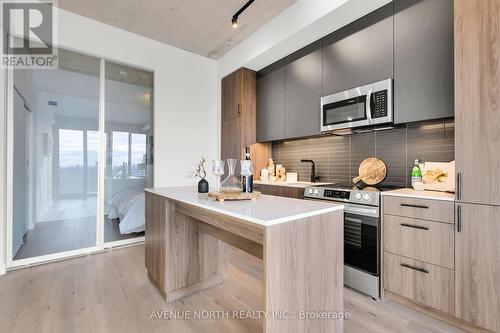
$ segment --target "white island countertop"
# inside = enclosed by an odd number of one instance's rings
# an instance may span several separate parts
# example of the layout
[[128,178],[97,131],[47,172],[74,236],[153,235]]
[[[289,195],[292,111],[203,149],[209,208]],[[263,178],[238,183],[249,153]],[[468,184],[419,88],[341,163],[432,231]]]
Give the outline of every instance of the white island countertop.
[[262,195],[256,200],[227,201],[221,202],[209,199],[207,194],[198,194],[196,187],[189,186],[185,187],[149,188],[146,191],[162,196],[175,201],[202,208],[218,213],[266,226],[282,223],[344,209],[344,205],[327,202],[322,202],[305,200],[266,195]]

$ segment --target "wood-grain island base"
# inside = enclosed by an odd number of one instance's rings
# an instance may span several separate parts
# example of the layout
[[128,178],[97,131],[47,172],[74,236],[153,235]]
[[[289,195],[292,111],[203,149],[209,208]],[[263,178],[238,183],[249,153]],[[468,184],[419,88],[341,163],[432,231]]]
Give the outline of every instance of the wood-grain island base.
[[[226,265],[226,242],[256,257],[263,259],[264,309],[266,316],[263,321],[263,332],[281,333],[328,332],[343,332],[343,321],[336,319],[318,319],[317,314],[323,314],[331,318],[343,311],[343,210],[338,210],[271,225],[262,225],[211,211],[201,207],[184,203],[150,192],[146,192],[146,266],[150,280],[159,290],[167,301],[167,303],[223,282],[222,275]],[[314,314],[315,318],[303,318]],[[278,319],[282,315],[287,319]]]

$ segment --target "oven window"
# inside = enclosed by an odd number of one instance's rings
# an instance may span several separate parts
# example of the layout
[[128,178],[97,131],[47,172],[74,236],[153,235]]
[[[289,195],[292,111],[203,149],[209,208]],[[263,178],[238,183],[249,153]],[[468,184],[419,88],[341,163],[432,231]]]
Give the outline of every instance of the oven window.
[[345,213],[344,224],[344,263],[355,268],[360,269],[378,276],[378,220],[377,218]]
[[323,125],[332,125],[336,124],[356,121],[366,119],[366,95],[365,95],[345,100],[324,105],[323,108]]

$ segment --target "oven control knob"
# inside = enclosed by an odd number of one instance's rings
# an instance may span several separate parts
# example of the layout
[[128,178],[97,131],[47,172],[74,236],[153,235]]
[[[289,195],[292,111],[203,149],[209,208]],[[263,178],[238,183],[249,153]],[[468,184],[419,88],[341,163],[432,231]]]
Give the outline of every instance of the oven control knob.
[[308,192],[309,194],[313,194],[313,189],[309,189]]
[[363,199],[367,201],[371,200],[370,199],[370,196],[368,194],[364,194]]
[[314,189],[314,193],[313,191],[314,195],[319,195],[319,190],[318,189]]
[[355,196],[356,199],[361,200],[362,198],[362,197],[361,193],[357,193]]

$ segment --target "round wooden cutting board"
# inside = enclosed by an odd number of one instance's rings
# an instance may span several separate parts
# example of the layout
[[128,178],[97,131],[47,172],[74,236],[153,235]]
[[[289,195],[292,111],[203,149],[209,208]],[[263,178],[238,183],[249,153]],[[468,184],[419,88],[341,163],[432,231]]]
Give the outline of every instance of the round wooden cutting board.
[[383,181],[386,177],[387,173],[387,167],[385,163],[380,159],[374,157],[370,157],[362,161],[360,165],[358,171],[360,176],[353,178],[353,183],[357,183],[361,181],[368,185],[374,185],[378,184]]

